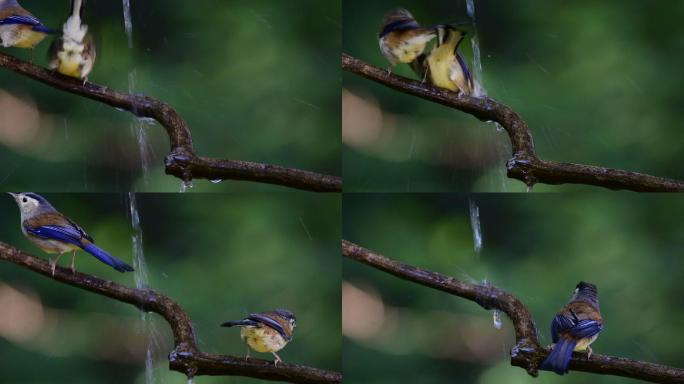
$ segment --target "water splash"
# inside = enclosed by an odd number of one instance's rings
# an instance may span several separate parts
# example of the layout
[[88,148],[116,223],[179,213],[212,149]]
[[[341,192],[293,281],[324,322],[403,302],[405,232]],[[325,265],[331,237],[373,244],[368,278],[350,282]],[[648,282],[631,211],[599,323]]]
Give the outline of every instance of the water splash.
[[473,96],[478,97],[486,96],[487,92],[483,85],[482,78],[482,69],[479,36],[476,25],[475,12],[474,0],[467,0],[466,4],[467,8],[467,12],[473,26],[474,31],[471,38],[471,43],[473,54],[472,74],[474,86]]
[[222,180],[224,179],[214,179],[209,181],[214,184],[218,184],[224,181]]
[[[140,224],[140,218],[137,206],[137,201],[135,193],[129,191],[128,195],[130,219],[133,231],[132,238],[134,274],[135,285],[137,289],[149,289],[149,276],[143,248],[142,230]],[[145,363],[145,376],[147,384],[154,384],[156,381],[154,351],[158,349],[160,337],[158,329],[149,312],[141,311],[141,333],[147,337],[147,345]]]
[[500,329],[502,328],[502,324],[501,311],[495,309],[495,310],[492,311],[492,314],[493,324],[496,329]]
[[482,237],[480,223],[479,208],[474,200],[469,199],[469,204],[470,218],[471,226],[473,234],[474,247],[475,255],[479,258],[481,253],[482,247]]
[[[151,162],[151,152],[147,137],[146,125],[150,124],[149,119],[133,117],[129,125],[132,133],[136,138],[138,143],[141,166],[144,184],[148,184],[149,178],[149,165]],[[130,94],[134,93],[137,75],[137,70],[134,69],[128,72],[128,90]],[[138,114],[134,107],[133,113]]]
[[[473,96],[478,97],[485,97],[488,93],[483,83],[481,53],[480,48],[479,35],[476,22],[474,0],[466,0],[467,13],[471,21],[473,28],[473,33],[471,39],[471,44],[473,53],[472,72],[474,87],[473,92]],[[504,170],[498,165],[504,163],[507,159],[505,139],[499,135],[495,138],[497,155],[495,163],[498,168],[498,176],[492,179],[492,182],[499,185],[502,191],[507,191],[506,174]],[[494,122],[497,133],[504,133],[504,128],[496,122]]]
[[126,34],[128,38],[128,45],[131,49],[133,44],[132,35],[133,31],[133,27],[130,8],[130,0],[123,0],[123,7],[124,23]]
[[179,191],[180,193],[184,193],[188,191],[189,189],[193,188],[193,184],[192,180],[184,180],[183,182],[182,180],[181,186]]

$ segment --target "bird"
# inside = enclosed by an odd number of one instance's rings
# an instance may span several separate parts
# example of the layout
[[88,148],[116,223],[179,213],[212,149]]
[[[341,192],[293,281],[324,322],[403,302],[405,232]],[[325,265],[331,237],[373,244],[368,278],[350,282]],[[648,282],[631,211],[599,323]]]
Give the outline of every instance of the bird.
[[436,31],[432,28],[424,28],[419,25],[413,16],[408,10],[400,8],[389,12],[384,18],[382,26],[378,36],[380,49],[385,58],[391,63],[387,73],[391,73],[392,68],[400,63],[411,63],[420,55],[424,52],[427,44],[436,37]]
[[419,56],[413,66],[415,72],[419,67],[423,72],[427,72],[428,79],[433,85],[466,95],[472,94],[473,90],[473,80],[465,61],[458,51],[459,46],[465,36],[465,32],[451,25],[441,25],[436,27],[437,35],[437,41],[429,55]]
[[44,197],[32,192],[10,193],[18,205],[21,215],[21,229],[23,234],[32,242],[44,251],[51,254],[59,254],[55,257],[50,259],[50,265],[54,276],[57,262],[63,253],[72,252],[71,271],[75,274],[75,255],[77,250],[81,249],[120,272],[133,272],[133,268],[95,245],[93,240],[81,227],[54,208]]
[[593,351],[590,346],[597,338],[603,327],[603,319],[599,309],[598,293],[596,285],[584,282],[580,282],[576,287],[573,297],[558,313],[553,320],[551,326],[551,334],[553,342],[552,351],[542,363],[539,369],[551,370],[560,375],[567,373],[573,351],[588,351],[587,358],[590,358]]
[[42,41],[49,34],[57,33],[54,30],[43,25],[41,21],[20,5],[17,0],[0,0],[0,45],[7,47],[28,48],[32,49]]
[[49,68],[67,76],[83,79],[85,84],[89,75],[93,68],[96,57],[96,48],[92,36],[88,31],[88,26],[82,23],[82,18],[84,10],[84,4],[85,0],[71,0],[71,14],[63,26],[62,36],[56,39],[51,45],[49,52]]
[[250,350],[252,349],[258,352],[265,353],[269,352],[273,354],[275,358],[275,367],[283,360],[275,353],[283,348],[292,340],[294,329],[296,326],[296,319],[294,314],[288,310],[284,309],[276,309],[271,311],[251,314],[242,320],[224,322],[221,327],[229,327],[238,326],[242,328],[240,333],[241,339],[248,345],[246,359],[250,359]]

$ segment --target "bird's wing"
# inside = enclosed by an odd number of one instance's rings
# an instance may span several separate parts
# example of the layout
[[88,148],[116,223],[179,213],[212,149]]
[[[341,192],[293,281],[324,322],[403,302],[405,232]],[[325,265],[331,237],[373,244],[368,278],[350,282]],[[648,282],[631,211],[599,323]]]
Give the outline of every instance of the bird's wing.
[[0,20],[0,25],[4,25],[19,24],[35,26],[38,25],[42,25],[38,19],[32,15],[12,15],[7,17]]
[[65,216],[61,215],[73,228],[79,232],[82,237],[86,239],[92,243],[96,243],[95,242],[92,237],[85,232],[80,226]]
[[255,314],[251,314],[246,318],[263,324],[275,330],[286,340],[290,340],[291,337],[287,335],[283,328],[281,324],[274,319],[264,314],[259,313]]
[[25,230],[33,235],[46,239],[54,239],[79,246],[82,246],[81,238],[82,239],[81,233],[75,228],[68,226],[51,225],[35,226],[24,225]]
[[581,320],[575,324],[569,332],[571,336],[577,339],[582,339],[591,337],[599,333],[603,326],[596,321],[588,319],[584,319],[586,320]]
[[560,337],[560,334],[567,332],[572,329],[575,325],[575,320],[571,317],[567,316],[562,313],[556,315],[552,322],[551,327],[551,333],[553,342],[557,343]]

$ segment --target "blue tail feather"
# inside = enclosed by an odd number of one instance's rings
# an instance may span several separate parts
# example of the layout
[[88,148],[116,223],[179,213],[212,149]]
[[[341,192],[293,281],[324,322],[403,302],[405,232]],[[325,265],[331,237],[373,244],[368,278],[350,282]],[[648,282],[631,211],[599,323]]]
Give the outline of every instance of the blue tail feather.
[[82,247],[83,250],[89,253],[94,256],[99,260],[104,263],[112,267],[120,272],[130,272],[135,270],[132,267],[101,249],[89,242],[85,242]]
[[569,364],[575,347],[577,342],[575,340],[565,337],[561,337],[554,347],[552,351],[540,366],[540,369],[553,371],[560,375],[566,374],[569,370]]
[[32,30],[43,33],[48,34],[57,34],[60,32],[58,31],[53,29],[45,26],[43,25],[36,25],[32,27]]

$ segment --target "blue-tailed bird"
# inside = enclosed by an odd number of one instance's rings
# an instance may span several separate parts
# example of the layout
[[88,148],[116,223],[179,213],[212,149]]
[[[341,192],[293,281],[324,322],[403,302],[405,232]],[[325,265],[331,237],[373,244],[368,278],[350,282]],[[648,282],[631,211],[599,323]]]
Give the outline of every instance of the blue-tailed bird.
[[135,271],[130,266],[96,246],[93,239],[79,226],[74,222],[56,210],[43,196],[30,192],[22,193],[9,193],[15,200],[19,207],[21,215],[21,230],[26,237],[44,251],[53,254],[59,254],[54,258],[50,258],[50,264],[54,275],[57,262],[63,253],[72,252],[71,270],[75,273],[75,255],[77,250],[81,249],[91,254],[99,260],[120,272]]
[[71,15],[64,24],[62,35],[53,42],[49,51],[49,68],[67,76],[73,77],[87,81],[87,77],[92,70],[96,59],[96,48],[92,36],[88,31],[88,26],[82,23],[82,17],[84,10],[84,0],[71,0]]
[[539,369],[552,370],[561,376],[569,371],[569,365],[573,351],[587,351],[590,359],[592,352],[591,345],[597,338],[603,326],[603,320],[599,308],[597,288],[594,284],[580,282],[576,287],[575,293],[569,303],[562,308],[552,321],[551,330],[552,339],[554,344],[550,353],[541,365]]
[[34,16],[20,5],[17,0],[0,0],[0,44],[4,47],[33,48],[43,40],[47,34],[55,33],[55,31],[45,26]]
[[283,348],[292,340],[294,328],[296,327],[296,319],[293,313],[284,309],[277,309],[271,311],[251,314],[246,318],[236,321],[225,322],[220,326],[227,327],[240,326],[241,330],[240,334],[242,339],[248,346],[246,358],[250,358],[250,349],[263,353],[271,352],[275,357],[275,366],[283,360],[275,353]]
[[473,80],[465,61],[458,51],[458,47],[464,38],[465,32],[451,25],[442,25],[435,27],[438,38],[430,54],[426,56],[424,55],[419,56],[412,67],[417,73],[419,70],[427,72],[428,78],[433,85],[463,94],[468,95],[472,94],[473,90]]
[[417,57],[423,53],[428,43],[436,37],[436,31],[432,28],[424,28],[419,25],[411,13],[405,9],[397,9],[388,13],[385,17],[378,36],[380,49],[382,53],[391,65],[388,70],[390,72],[393,67],[400,63],[410,63],[416,60]]

